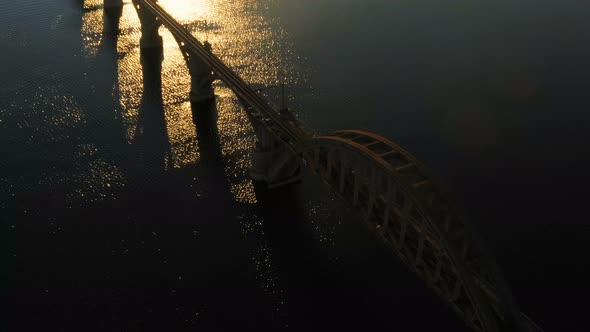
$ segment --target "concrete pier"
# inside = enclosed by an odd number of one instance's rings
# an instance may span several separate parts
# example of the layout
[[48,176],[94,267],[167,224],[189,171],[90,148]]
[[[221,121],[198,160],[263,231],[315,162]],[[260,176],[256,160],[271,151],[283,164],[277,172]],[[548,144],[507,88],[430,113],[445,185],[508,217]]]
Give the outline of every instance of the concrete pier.
[[[199,56],[184,48],[181,43],[181,48],[188,66],[191,77],[191,81],[190,102],[199,103],[208,100],[214,99],[214,93],[212,83],[214,80],[214,76],[212,70]],[[207,51],[211,52],[211,45],[206,41],[204,45]]]

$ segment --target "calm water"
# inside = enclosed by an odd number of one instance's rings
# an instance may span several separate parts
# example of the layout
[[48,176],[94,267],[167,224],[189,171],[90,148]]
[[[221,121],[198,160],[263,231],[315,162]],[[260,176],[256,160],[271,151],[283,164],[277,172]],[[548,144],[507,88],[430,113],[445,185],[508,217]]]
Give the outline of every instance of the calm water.
[[[254,134],[234,95],[223,84],[215,83],[216,103],[193,105],[188,100],[190,77],[174,38],[163,27],[164,62],[148,51],[140,62],[140,25],[135,11],[129,3],[121,11],[104,12],[100,1],[26,0],[0,2],[0,216],[8,275],[4,290],[15,312],[2,317],[22,331],[224,330],[255,327],[260,330],[380,330],[421,331],[433,329],[464,331],[463,323],[353,222],[344,206],[310,175],[301,185],[271,193],[255,189],[247,175]],[[367,129],[395,140],[425,162],[490,243],[522,309],[548,331],[582,331],[590,276],[589,221],[586,211],[589,184],[590,102],[590,5],[582,1],[414,1],[160,0],[160,4],[197,36],[213,43],[213,51],[276,104],[280,99],[275,85],[286,77],[289,107],[310,127],[321,133],[336,129]]]

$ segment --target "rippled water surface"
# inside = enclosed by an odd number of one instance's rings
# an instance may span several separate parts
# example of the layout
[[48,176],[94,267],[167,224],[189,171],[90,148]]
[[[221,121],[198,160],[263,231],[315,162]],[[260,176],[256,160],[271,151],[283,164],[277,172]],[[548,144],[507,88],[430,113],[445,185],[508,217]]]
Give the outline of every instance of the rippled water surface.
[[[369,237],[350,211],[315,178],[306,174],[302,184],[269,193],[254,187],[247,174],[255,136],[235,96],[222,82],[214,82],[215,103],[190,103],[190,74],[174,37],[162,27],[163,61],[156,50],[140,51],[141,25],[133,5],[126,2],[122,10],[104,9],[100,0],[25,0],[0,2],[0,216],[10,261],[8,295],[16,311],[9,321],[23,331],[229,330],[255,328],[259,330],[381,330],[422,331],[434,328],[459,331],[465,327],[444,305]],[[367,129],[393,139],[424,161],[492,246],[523,310],[548,330],[583,330],[580,302],[588,293],[590,251],[584,242],[590,232],[585,211],[588,184],[590,44],[590,6],[580,1],[521,1],[518,5],[506,2],[335,0],[309,1],[265,0],[159,0],[160,4],[195,36],[212,44],[214,53],[277,106],[281,103],[279,84],[286,83],[286,103],[309,128],[321,133],[336,129]]]

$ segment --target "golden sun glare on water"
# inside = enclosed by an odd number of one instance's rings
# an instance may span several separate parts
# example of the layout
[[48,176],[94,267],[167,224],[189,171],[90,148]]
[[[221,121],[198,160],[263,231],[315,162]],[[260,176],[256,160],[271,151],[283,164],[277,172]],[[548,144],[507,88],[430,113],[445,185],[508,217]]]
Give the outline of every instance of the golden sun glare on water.
[[168,11],[175,18],[180,21],[195,20],[205,20],[212,19],[212,13],[210,3],[210,1],[202,0],[161,0],[157,3]]

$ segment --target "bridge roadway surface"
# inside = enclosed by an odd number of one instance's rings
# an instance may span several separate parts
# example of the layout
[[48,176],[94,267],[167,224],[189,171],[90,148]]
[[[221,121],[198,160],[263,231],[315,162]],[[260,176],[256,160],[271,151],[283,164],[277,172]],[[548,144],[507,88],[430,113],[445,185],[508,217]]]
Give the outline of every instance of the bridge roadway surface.
[[318,137],[278,113],[238,75],[211,52],[170,15],[152,0],[133,0],[135,7],[144,6],[174,35],[184,52],[188,50],[198,56],[238,97],[252,116],[295,155],[306,161],[306,165],[317,174],[339,195],[360,211],[369,227],[385,245],[392,249],[393,253],[424,281],[436,293],[447,302],[468,325],[476,331],[488,332],[509,331],[542,331],[530,319],[516,308],[508,289],[491,258],[484,253],[481,243],[452,207],[441,192],[437,190],[419,162],[403,149],[383,137],[363,131],[348,130]]

